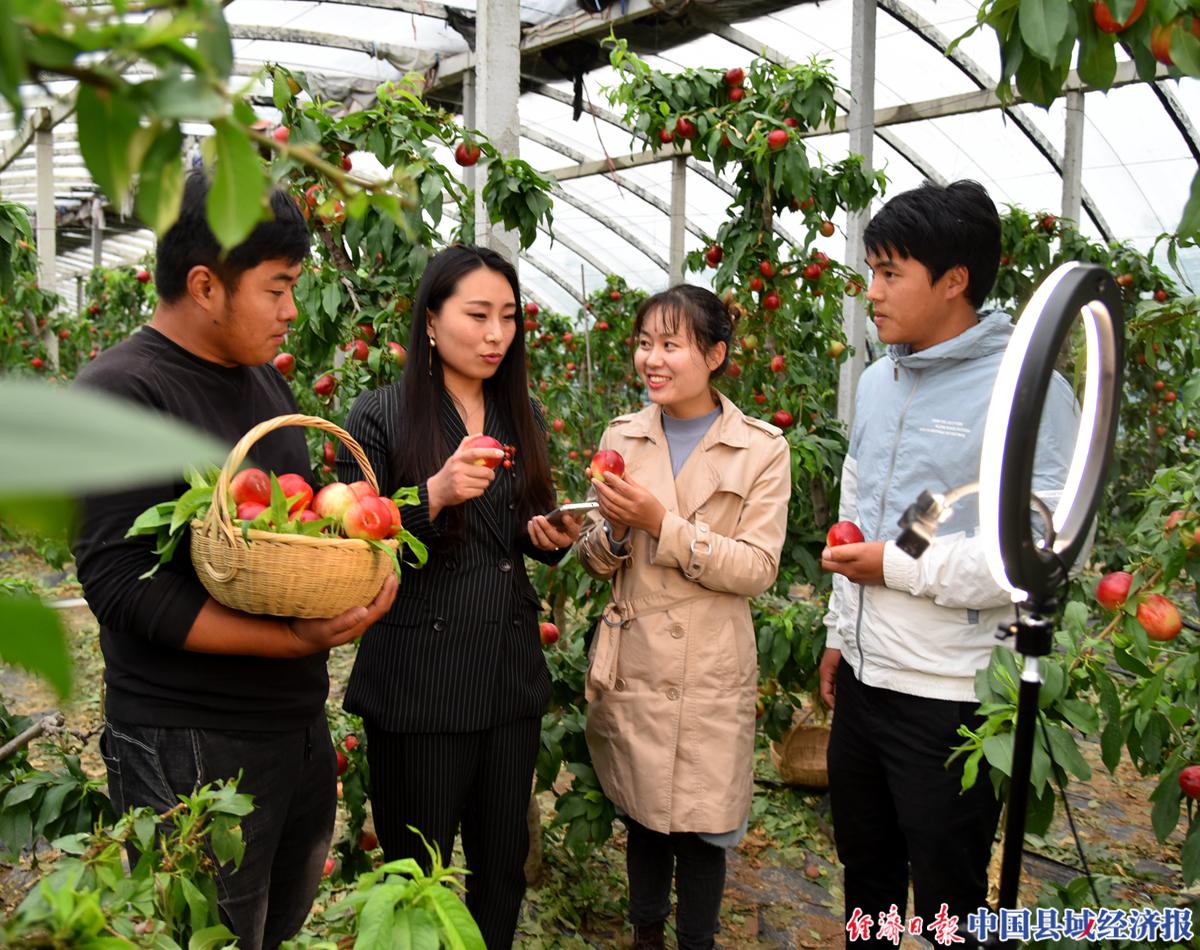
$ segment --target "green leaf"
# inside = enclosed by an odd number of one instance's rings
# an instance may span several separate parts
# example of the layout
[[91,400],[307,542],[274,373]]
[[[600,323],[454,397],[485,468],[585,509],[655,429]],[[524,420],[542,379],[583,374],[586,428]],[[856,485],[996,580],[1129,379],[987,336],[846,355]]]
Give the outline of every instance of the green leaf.
[[1086,85],[1099,89],[1107,89],[1112,85],[1117,68],[1114,36],[1096,29],[1090,17],[1080,37],[1080,45],[1078,65],[1079,76]]
[[153,841],[157,826],[157,818],[149,809],[145,809],[133,818],[134,840],[142,851],[148,850]]
[[1164,842],[1178,823],[1182,791],[1178,781],[1181,768],[1168,769],[1160,778],[1159,784],[1151,794],[1151,799],[1154,803],[1151,814],[1152,826],[1159,843]]
[[4,461],[0,461],[0,496],[20,495],[46,497],[101,491],[176,479],[187,465],[223,460],[229,449],[200,431],[139,406],[93,390],[63,389],[32,382],[4,381],[0,383],[0,429],[6,448]]
[[188,950],[218,950],[234,942],[237,938],[228,928],[219,924],[198,930],[191,936],[188,945]]
[[210,832],[210,841],[213,852],[219,864],[223,865],[232,861],[236,865],[240,864],[245,848],[240,826],[236,825],[231,826],[222,824],[213,826]]
[[55,612],[35,598],[0,595],[0,657],[8,664],[14,664],[44,678],[55,690],[61,699],[65,699],[70,695],[72,676],[72,665],[64,634]]
[[1014,734],[1010,732],[990,736],[982,741],[982,751],[991,766],[1007,776],[1011,775]]
[[1190,194],[1184,209],[1178,228],[1179,238],[1193,238],[1200,237],[1200,170],[1198,170],[1192,180]]
[[252,142],[240,128],[225,120],[214,121],[216,156],[213,181],[207,200],[208,221],[215,235],[225,249],[230,249],[244,240],[263,217],[267,181],[262,164]]
[[1080,780],[1085,781],[1091,778],[1091,769],[1080,753],[1074,737],[1062,729],[1047,723],[1046,733],[1055,762]]
[[169,526],[169,530],[173,533],[189,523],[193,518],[199,516],[202,510],[206,509],[212,504],[213,490],[209,487],[198,487],[188,489],[178,500],[175,504]]
[[160,238],[177,220],[183,193],[184,177],[181,156],[183,151],[182,136],[178,125],[173,124],[162,129],[154,139],[143,160],[139,175],[135,205],[139,219],[149,225]]
[[232,43],[227,23],[223,14],[223,7],[217,3],[200,7],[208,14],[207,21],[195,33],[197,50],[218,77],[224,79],[230,75],[234,61]]
[[1170,56],[1175,66],[1186,75],[1193,77],[1200,76],[1200,39],[1189,29],[1184,29],[1182,24],[1178,23],[1171,31]]
[[1058,708],[1069,722],[1082,733],[1092,735],[1099,731],[1099,714],[1097,708],[1092,704],[1076,699],[1063,699],[1058,704]]
[[13,21],[12,0],[0,0],[0,94],[9,104],[13,112],[13,122],[14,126],[23,120],[23,103],[19,90],[19,84],[25,77],[24,73],[26,65],[22,41],[25,32],[18,28]]
[[1060,0],[1019,0],[1019,22],[1021,37],[1025,44],[1037,57],[1048,63],[1053,63],[1060,43],[1067,32],[1072,14],[1071,5]]
[[114,204],[120,206],[126,198],[132,177],[130,145],[139,129],[139,114],[128,98],[119,91],[107,90],[81,83],[77,96],[77,124],[80,149],[92,177]]
[[1200,821],[1194,821],[1181,850],[1181,867],[1184,884],[1189,886],[1200,877]]
[[282,113],[294,97],[287,76],[282,68],[276,67],[273,72],[273,100],[277,109]]
[[402,907],[397,910],[392,922],[391,939],[391,950],[438,950],[440,944],[436,922],[425,909],[417,907]]
[[1019,93],[1032,103],[1047,108],[1051,106],[1061,91],[1064,78],[1055,67],[1034,58],[1026,58],[1017,74],[1017,86]]
[[388,883],[373,888],[367,901],[358,914],[357,925],[357,938],[354,944],[355,950],[391,950],[391,931],[396,904],[404,889],[403,885]]
[[453,950],[487,950],[478,927],[463,902],[452,892],[442,887],[435,887],[428,893],[443,929],[443,942]]
[[185,876],[180,876],[176,878],[189,911],[190,925],[193,931],[202,929],[208,922],[210,915],[208,903],[200,889],[190,880]]

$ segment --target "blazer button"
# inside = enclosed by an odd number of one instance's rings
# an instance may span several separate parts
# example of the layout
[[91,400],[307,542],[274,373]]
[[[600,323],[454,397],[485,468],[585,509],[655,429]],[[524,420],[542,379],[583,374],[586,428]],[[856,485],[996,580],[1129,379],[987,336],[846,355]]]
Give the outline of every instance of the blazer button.
[[680,696],[680,692],[677,688],[671,687],[667,692],[667,698],[673,701],[678,700]]
[[516,510],[518,504],[514,501],[508,504],[508,509],[511,510]]
[[506,573],[511,571],[513,566],[511,561],[506,558],[499,560],[498,566],[499,570]]
[[626,687],[626,683],[623,679],[618,677],[615,681],[614,686],[617,691],[624,691]]
[[683,626],[678,623],[672,623],[669,628],[671,636],[676,639],[679,639],[683,637],[685,633]]
[[436,632],[443,632],[446,626],[445,621],[440,617],[435,619],[433,626],[433,630]]

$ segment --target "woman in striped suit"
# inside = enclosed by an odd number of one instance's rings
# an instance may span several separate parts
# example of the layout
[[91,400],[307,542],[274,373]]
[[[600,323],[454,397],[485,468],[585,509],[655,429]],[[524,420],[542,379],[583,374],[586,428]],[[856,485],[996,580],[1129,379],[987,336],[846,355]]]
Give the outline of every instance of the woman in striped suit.
[[[416,294],[407,368],[400,382],[363,394],[351,408],[347,428],[362,445],[386,494],[407,485],[418,485],[419,505],[402,509],[404,525],[430,548],[426,567],[406,572],[393,609],[364,635],[347,690],[345,708],[365,719],[373,819],[386,859],[428,858],[413,825],[448,859],[460,826],[468,869],[467,903],[490,949],[511,947],[525,886],[523,867],[528,848],[526,817],[543,710],[549,698],[549,678],[538,635],[539,600],[528,579],[523,556],[557,564],[578,535],[579,525],[569,518],[557,529],[541,515],[555,504],[543,421],[529,399],[517,277],[507,260],[484,248],[451,246],[429,263]],[[497,465],[505,452],[469,444],[482,432],[515,449],[507,465]],[[342,480],[358,478],[356,463],[343,453],[337,466]]]

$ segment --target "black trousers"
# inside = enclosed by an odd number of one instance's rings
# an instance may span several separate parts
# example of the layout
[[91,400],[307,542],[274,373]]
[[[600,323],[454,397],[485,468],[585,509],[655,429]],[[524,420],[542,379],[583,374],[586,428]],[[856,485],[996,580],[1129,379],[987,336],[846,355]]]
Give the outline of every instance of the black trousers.
[[525,888],[524,864],[528,851],[527,813],[540,734],[540,719],[523,719],[480,732],[440,734],[394,733],[366,721],[371,806],[376,831],[387,861],[412,857],[428,869],[429,856],[419,837],[407,828],[412,825],[441,852],[443,863],[449,863],[459,827],[468,871],[466,904],[480,929],[489,950],[499,950],[512,945]]
[[[845,871],[845,913],[848,920],[856,907],[877,922],[893,904],[904,919],[911,868],[915,912],[928,928],[943,902],[965,928],[967,915],[986,904],[988,862],[1001,808],[984,768],[972,790],[961,793],[962,757],[945,767],[952,748],[964,741],[956,734],[960,724],[978,726],[977,703],[922,698],[860,684],[844,659],[837,669],[836,704],[828,753],[831,802],[837,852]],[[894,947],[893,941],[856,941],[854,946]]]
[[237,789],[254,797],[254,810],[240,821],[246,848],[240,868],[218,867],[216,879],[222,921],[238,936],[238,946],[250,950],[275,947],[298,932],[310,910],[330,847],[336,808],[336,759],[323,714],[309,728],[283,732],[259,732],[153,727],[106,721],[100,749],[107,768],[109,793],[117,813],[145,805],[161,813],[178,804],[178,795],[192,793],[199,786],[245,773]]
[[674,878],[677,899],[676,914],[677,943],[680,950],[705,950],[714,946],[714,936],[718,931],[726,868],[726,849],[708,843],[694,833],[661,833],[649,829],[627,816],[622,819],[629,831],[626,854],[630,901],[630,922],[636,926],[644,926],[664,921],[669,914],[671,885]]

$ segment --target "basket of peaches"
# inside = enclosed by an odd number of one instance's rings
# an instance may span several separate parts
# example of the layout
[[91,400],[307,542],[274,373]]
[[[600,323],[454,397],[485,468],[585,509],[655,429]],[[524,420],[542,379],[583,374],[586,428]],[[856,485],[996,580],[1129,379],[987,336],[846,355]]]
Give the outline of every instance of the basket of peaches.
[[[410,550],[418,566],[426,562],[425,546],[403,528],[400,506],[416,503],[416,489],[402,489],[393,496],[380,495],[375,475],[359,444],[341,428],[318,417],[294,414],[269,419],[248,431],[234,447],[222,467],[205,473],[189,472],[189,489],[178,499],[149,508],[135,522],[128,535],[154,534],[160,564],[170,559],[188,527],[191,531],[191,561],[200,580],[213,598],[225,606],[248,613],[305,618],[326,618],[372,602],[391,570],[400,573],[403,548]],[[365,480],[349,484],[333,482],[314,494],[307,478],[295,473],[276,474],[242,466],[253,445],[267,434],[288,426],[316,428],[339,439],[358,463]]]

